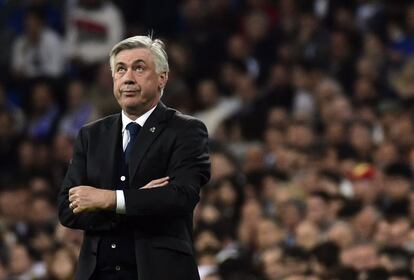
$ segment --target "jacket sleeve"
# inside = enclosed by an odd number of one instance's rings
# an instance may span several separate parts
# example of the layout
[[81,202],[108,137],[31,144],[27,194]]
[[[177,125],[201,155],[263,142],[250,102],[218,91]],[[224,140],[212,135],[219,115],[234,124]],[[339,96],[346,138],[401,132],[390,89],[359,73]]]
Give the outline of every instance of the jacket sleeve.
[[172,179],[167,186],[148,189],[139,189],[133,188],[124,191],[125,196],[126,216],[167,215],[186,215],[192,212],[199,200],[200,188],[209,181],[210,175],[210,163],[208,149],[208,136],[206,126],[200,121],[192,118],[184,128],[177,132],[176,139],[168,166],[167,175]]
[[82,128],[77,137],[74,146],[73,158],[70,162],[67,172],[62,184],[58,197],[58,214],[61,224],[67,227],[75,229],[89,230],[92,231],[109,230],[113,225],[114,214],[108,211],[90,212],[86,212],[75,215],[69,207],[69,189],[75,186],[87,184],[86,167],[87,162],[86,153],[88,144],[84,135],[84,128]]

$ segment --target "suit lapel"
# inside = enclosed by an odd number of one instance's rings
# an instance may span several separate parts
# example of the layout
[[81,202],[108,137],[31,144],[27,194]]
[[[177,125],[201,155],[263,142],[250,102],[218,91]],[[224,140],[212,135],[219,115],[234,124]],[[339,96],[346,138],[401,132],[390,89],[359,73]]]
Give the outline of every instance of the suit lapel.
[[102,177],[102,181],[105,185],[101,187],[109,189],[113,189],[115,185],[114,179],[115,173],[118,169],[118,163],[117,159],[121,158],[120,157],[121,149],[121,131],[122,123],[120,114],[117,114],[115,118],[105,126],[105,130],[103,134],[99,139],[100,143],[100,149],[99,151],[102,156],[101,160],[102,166],[102,172],[100,173]]
[[149,117],[140,131],[136,139],[131,151],[131,161],[129,165],[129,172],[130,182],[133,182],[135,174],[152,142],[155,140],[165,127],[166,121],[171,117],[174,112],[173,110],[169,110],[160,102],[156,108],[153,112]]

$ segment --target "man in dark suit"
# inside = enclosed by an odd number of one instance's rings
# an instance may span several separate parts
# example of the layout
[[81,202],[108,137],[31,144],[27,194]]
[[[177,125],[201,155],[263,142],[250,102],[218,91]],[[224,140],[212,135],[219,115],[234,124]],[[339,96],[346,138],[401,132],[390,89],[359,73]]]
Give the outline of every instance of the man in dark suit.
[[166,107],[159,101],[168,79],[168,62],[163,43],[146,36],[136,36],[124,40],[114,46],[110,54],[110,61],[114,84],[114,95],[122,109],[121,113],[112,115],[87,125],[81,129],[75,143],[73,158],[67,172],[58,199],[60,221],[64,226],[84,230],[84,239],[77,268],[76,279],[194,280],[199,279],[192,241],[192,218],[194,208],[199,200],[200,188],[209,180],[210,172],[207,131],[203,123],[196,119]]

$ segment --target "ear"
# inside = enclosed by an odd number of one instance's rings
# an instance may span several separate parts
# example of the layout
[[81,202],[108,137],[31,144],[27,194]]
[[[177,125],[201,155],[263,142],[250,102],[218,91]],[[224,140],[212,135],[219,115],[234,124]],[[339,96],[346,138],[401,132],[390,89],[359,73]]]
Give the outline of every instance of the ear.
[[164,88],[168,80],[168,72],[163,72],[159,74],[158,81],[158,87],[160,90]]

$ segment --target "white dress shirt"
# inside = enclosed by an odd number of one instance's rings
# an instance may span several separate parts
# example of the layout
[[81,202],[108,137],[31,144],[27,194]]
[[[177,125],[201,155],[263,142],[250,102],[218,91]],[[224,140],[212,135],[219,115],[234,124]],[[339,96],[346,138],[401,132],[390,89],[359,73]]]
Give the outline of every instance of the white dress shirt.
[[[155,106],[134,121],[127,117],[124,111],[123,110],[121,114],[122,116],[122,138],[123,150],[125,151],[126,148],[130,140],[130,135],[128,130],[126,130],[126,126],[131,122],[135,122],[141,126],[142,128],[153,111],[155,110],[156,106]],[[126,212],[125,202],[124,191],[122,190],[116,190],[116,213],[121,214],[125,214]]]

